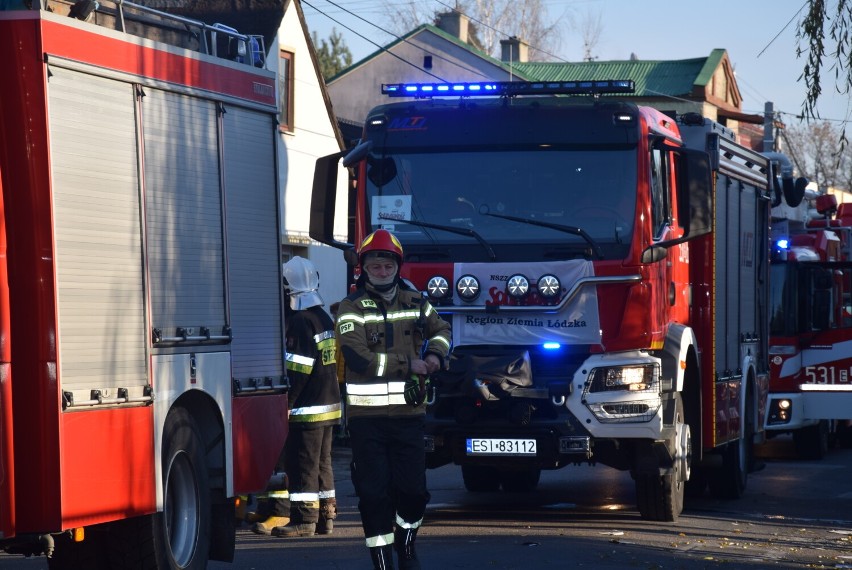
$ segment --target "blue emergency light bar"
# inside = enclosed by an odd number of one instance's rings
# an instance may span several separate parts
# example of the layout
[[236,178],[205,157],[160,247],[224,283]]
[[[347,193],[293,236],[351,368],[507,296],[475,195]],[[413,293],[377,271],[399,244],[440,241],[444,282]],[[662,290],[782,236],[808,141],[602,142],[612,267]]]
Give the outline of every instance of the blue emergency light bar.
[[421,98],[444,97],[503,96],[510,97],[518,95],[550,95],[554,94],[573,95],[622,94],[635,92],[634,80],[606,80],[601,81],[529,82],[523,81],[460,83],[399,83],[382,85],[382,94],[392,97],[408,97]]

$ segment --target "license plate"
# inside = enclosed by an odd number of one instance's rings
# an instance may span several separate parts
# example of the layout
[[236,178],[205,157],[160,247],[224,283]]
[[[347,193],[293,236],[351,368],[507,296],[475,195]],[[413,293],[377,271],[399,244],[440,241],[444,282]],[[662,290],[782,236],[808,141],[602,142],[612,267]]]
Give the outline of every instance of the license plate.
[[487,438],[472,438],[466,440],[466,451],[467,455],[502,455],[525,456],[536,456],[536,439],[509,439],[505,438],[501,439]]

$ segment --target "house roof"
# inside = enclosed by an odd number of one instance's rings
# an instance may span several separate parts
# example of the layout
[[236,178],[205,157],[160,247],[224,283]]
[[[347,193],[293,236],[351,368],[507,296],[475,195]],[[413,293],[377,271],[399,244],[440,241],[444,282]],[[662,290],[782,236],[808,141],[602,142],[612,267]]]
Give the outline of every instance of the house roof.
[[498,67],[502,68],[508,73],[512,71],[512,67],[499,59],[490,56],[484,52],[468,43],[461,41],[458,37],[430,24],[422,24],[409,32],[399,37],[395,40],[378,49],[357,62],[342,70],[332,77],[328,79],[328,83],[331,83],[350,72],[366,64],[384,52],[391,52],[395,46],[409,42],[416,36],[422,33],[431,33],[461,48],[466,50]]
[[703,91],[725,56],[725,49],[714,49],[709,56],[689,59],[656,61],[646,60],[595,61],[589,62],[532,62],[514,63],[513,68],[517,74],[528,80],[537,81],[573,81],[586,80],[629,79],[635,82],[635,96],[644,97],[675,96],[681,97],[695,95],[697,91]]

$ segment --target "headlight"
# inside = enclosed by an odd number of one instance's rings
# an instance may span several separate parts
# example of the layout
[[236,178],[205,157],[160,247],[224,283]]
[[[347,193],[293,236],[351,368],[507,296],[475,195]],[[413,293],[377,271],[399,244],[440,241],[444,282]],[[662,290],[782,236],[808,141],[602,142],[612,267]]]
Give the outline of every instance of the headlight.
[[593,369],[589,392],[622,391],[659,391],[659,368],[655,365],[645,365],[641,366],[619,366]]
[[427,291],[430,298],[437,300],[445,299],[449,294],[449,285],[447,280],[441,276],[434,276],[427,282]]
[[459,297],[465,301],[472,301],[476,299],[480,292],[480,285],[476,277],[469,275],[465,275],[460,277],[456,284],[456,292],[459,296]]
[[541,296],[545,298],[550,299],[557,297],[561,290],[561,284],[559,280],[555,275],[548,274],[539,278],[537,285],[538,291]]
[[507,284],[507,291],[510,296],[517,299],[524,297],[529,292],[529,280],[524,275],[516,274],[509,277]]

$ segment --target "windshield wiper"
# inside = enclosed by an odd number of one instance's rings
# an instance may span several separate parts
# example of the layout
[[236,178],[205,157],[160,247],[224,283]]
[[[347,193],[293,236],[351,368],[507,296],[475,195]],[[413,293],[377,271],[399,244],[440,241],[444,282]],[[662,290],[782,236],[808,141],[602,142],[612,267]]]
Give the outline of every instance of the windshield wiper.
[[573,226],[568,226],[557,224],[526,218],[492,213],[487,211],[480,211],[480,215],[490,216],[526,224],[548,228],[582,237],[593,249],[600,259],[604,259],[604,255],[600,247],[588,233],[581,228]]
[[435,224],[414,220],[403,220],[379,214],[379,219],[393,221],[399,223],[403,223],[417,226],[445,231],[461,235],[472,237],[478,241],[486,250],[491,260],[496,261],[497,257],[493,249],[483,237],[475,231],[471,229]]

